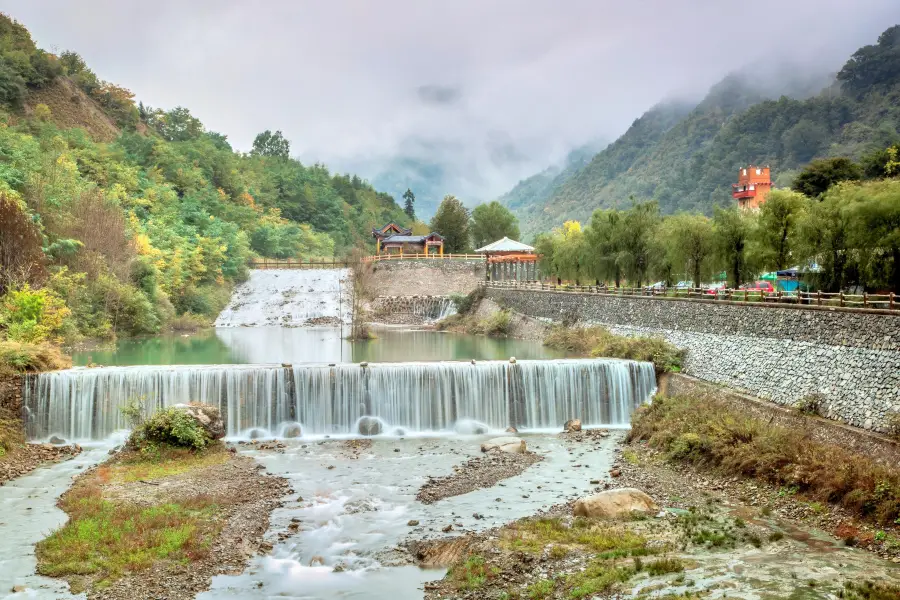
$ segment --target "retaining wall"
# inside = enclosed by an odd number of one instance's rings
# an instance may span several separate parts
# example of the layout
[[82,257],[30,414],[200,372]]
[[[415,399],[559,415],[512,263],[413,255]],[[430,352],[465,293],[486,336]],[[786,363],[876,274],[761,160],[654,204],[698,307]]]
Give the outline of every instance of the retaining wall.
[[372,263],[372,277],[370,288],[372,297],[387,296],[408,296],[421,295],[444,296],[452,294],[468,294],[485,281],[486,267],[484,260],[430,259],[405,259],[384,261]]
[[629,335],[658,335],[687,351],[684,372],[701,379],[727,386],[782,405],[791,405],[808,394],[819,393],[825,397],[825,414],[830,418],[865,429],[884,431],[890,418],[900,411],[900,316],[850,311],[677,301],[652,298],[625,298],[605,295],[514,290],[487,288],[486,295],[507,308],[539,319],[605,325],[614,332]]

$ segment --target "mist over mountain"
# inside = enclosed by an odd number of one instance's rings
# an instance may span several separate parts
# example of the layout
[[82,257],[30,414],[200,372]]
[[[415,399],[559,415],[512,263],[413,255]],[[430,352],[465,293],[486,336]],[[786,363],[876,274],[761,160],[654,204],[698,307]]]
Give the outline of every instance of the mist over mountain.
[[700,102],[665,101],[639,117],[625,133],[578,170],[568,172],[526,198],[513,191],[499,198],[519,217],[525,237],[544,231],[571,219],[586,221],[595,209],[628,205],[632,200],[656,200],[665,214],[688,210],[710,213],[715,204],[727,205],[732,201],[730,191],[737,168],[750,163],[771,164],[776,183],[788,184],[796,169],[818,156],[848,155],[857,159],[864,151],[890,144],[898,134],[896,82],[886,82],[886,88],[856,96],[844,92],[834,78],[841,66],[814,71],[785,63],[778,65],[752,64],[732,73],[713,86]]

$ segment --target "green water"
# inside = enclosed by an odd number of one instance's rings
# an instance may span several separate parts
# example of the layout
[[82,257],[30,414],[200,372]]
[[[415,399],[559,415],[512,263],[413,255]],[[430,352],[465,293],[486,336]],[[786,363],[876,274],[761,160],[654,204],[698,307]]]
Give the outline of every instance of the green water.
[[73,361],[76,366],[98,365],[235,364],[325,362],[405,362],[414,361],[507,359],[512,356],[522,359],[564,358],[562,353],[547,349],[538,342],[439,332],[390,329],[377,330],[377,340],[352,342],[341,339],[341,330],[332,328],[299,328],[261,327],[257,328],[221,328],[190,335],[165,335],[121,340],[117,343],[73,352]]

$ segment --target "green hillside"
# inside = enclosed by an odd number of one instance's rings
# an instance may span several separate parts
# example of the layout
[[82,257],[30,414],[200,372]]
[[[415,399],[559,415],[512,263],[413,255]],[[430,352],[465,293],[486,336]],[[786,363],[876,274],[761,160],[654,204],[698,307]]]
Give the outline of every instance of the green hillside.
[[570,219],[587,220],[595,209],[622,205],[630,196],[657,201],[664,213],[696,209],[710,214],[714,205],[731,203],[730,187],[740,166],[750,163],[769,164],[779,184],[789,183],[794,171],[816,157],[843,156],[857,158],[874,149],[882,149],[897,140],[900,130],[900,27],[893,27],[880,36],[877,44],[859,49],[838,74],[838,82],[809,97],[809,88],[818,78],[796,78],[781,89],[769,82],[759,82],[742,75],[732,75],[710,90],[706,98],[687,114],[666,104],[655,108],[636,121],[620,139],[595,156],[588,165],[553,189],[552,195],[542,204],[515,208],[526,232],[534,233],[548,229]]
[[[36,48],[27,29],[0,14],[0,337],[34,342],[46,338],[108,337],[157,331],[185,313],[214,317],[228,298],[231,284],[245,279],[252,257],[341,257],[357,244],[371,242],[370,228],[391,220],[406,224],[408,219],[392,198],[355,176],[334,174],[322,165],[308,166],[290,158],[290,144],[279,133],[262,132],[249,153],[234,152],[225,135],[209,130],[184,107],[163,111],[137,103],[130,91],[100,79],[73,51],[55,56]],[[37,306],[56,307],[57,319],[43,321]]]
[[601,148],[606,147],[605,143],[596,142],[575,149],[569,153],[563,165],[550,167],[539,173],[521,181],[512,189],[497,200],[503,204],[515,213],[521,219],[530,221],[534,219],[533,213],[540,210],[543,205],[557,188],[583,168]]

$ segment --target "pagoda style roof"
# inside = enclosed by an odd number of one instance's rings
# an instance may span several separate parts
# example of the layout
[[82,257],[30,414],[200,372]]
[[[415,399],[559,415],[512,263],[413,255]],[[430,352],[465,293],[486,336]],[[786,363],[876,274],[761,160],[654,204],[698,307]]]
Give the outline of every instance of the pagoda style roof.
[[429,240],[443,240],[443,237],[436,233],[433,232],[427,235],[417,236],[405,234],[406,235],[393,235],[384,239],[382,243],[423,243]]
[[413,231],[407,228],[403,228],[392,222],[390,222],[380,228],[373,228],[372,233],[373,237],[382,238],[388,237],[392,235],[410,235]]
[[526,244],[505,237],[474,251],[477,253],[510,252],[534,252],[535,248]]

